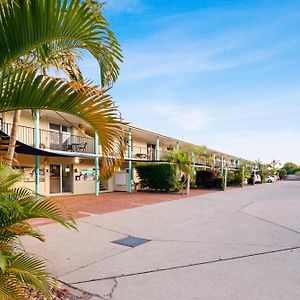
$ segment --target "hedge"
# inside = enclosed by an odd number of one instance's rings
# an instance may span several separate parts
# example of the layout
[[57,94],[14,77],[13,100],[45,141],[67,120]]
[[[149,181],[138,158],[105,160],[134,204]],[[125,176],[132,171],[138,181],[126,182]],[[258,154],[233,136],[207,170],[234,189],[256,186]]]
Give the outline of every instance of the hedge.
[[139,163],[136,167],[137,173],[140,179],[142,189],[158,190],[163,191],[169,191],[174,189],[175,185],[175,174],[173,166],[171,164],[163,163]]
[[219,172],[213,170],[207,169],[209,170],[201,170],[196,172],[196,186],[199,188],[222,188],[222,179]]

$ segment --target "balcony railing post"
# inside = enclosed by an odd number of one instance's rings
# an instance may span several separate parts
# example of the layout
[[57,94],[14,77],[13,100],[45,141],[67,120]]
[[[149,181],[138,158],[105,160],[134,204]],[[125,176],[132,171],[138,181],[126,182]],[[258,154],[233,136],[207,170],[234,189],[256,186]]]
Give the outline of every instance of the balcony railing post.
[[100,185],[99,182],[100,178],[99,177],[99,136],[97,131],[95,131],[94,144],[96,158],[95,156],[95,192],[96,196],[99,196]]
[[132,160],[131,162],[132,154],[132,139],[131,128],[129,128],[128,131],[128,192],[131,193],[132,191]]
[[[39,110],[35,110],[33,111],[34,123],[34,146],[35,148],[39,148],[40,137],[39,134],[39,120],[40,116],[39,114]],[[36,155],[35,158],[35,192],[38,193],[39,193],[39,156]]]

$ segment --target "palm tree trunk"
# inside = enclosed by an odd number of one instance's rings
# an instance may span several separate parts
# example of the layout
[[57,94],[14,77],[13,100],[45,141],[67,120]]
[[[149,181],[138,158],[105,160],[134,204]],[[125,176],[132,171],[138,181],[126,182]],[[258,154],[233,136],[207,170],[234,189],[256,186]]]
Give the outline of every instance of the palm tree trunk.
[[13,122],[11,130],[9,147],[7,152],[7,156],[8,164],[11,165],[12,165],[13,159],[15,153],[15,149],[18,132],[18,127],[20,119],[21,114],[21,110],[16,110],[14,113]]

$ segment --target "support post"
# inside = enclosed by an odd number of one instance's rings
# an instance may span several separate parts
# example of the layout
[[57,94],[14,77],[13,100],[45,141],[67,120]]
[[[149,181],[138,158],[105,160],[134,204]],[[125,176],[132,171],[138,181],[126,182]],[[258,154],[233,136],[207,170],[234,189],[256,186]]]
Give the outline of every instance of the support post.
[[158,135],[156,140],[155,155],[155,160],[158,161],[160,160],[159,144],[160,140],[159,141],[159,137]]
[[131,161],[132,155],[132,139],[131,128],[129,128],[128,131],[128,192],[131,193],[132,191],[132,159]]
[[244,171],[244,165],[242,168],[242,181],[241,185],[243,188],[244,184],[244,179],[245,181],[244,175],[245,177],[244,173],[245,169]]
[[224,179],[223,186],[223,191],[225,191],[227,187],[227,181],[228,169],[226,166],[225,170],[224,175],[223,181]]
[[192,174],[195,175],[195,157],[194,152],[191,153],[192,167]]
[[222,154],[221,159],[221,173],[223,177],[224,162],[224,157]]
[[215,171],[216,163],[216,155],[217,154],[213,153],[213,158],[212,156],[213,162],[213,168]]
[[94,140],[94,145],[96,157],[95,158],[95,192],[96,196],[99,196],[100,188],[99,168],[99,136],[97,131],[95,131]]
[[203,155],[205,155],[203,160],[204,164],[204,170],[208,169],[207,168],[207,163],[206,152],[205,150],[205,154]]
[[[39,123],[40,113],[39,115],[39,110],[35,110],[33,111],[34,123],[34,147],[38,149],[40,146],[40,138]],[[38,193],[39,193],[39,169],[40,157],[36,155],[35,158],[35,192]]]

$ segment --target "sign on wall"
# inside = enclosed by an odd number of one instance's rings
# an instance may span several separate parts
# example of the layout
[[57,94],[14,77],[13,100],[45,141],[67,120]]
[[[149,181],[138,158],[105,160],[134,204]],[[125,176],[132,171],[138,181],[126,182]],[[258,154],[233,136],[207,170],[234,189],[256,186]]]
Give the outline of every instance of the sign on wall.
[[[21,167],[15,170],[23,175],[23,181],[26,182],[35,182],[35,168],[33,167]],[[39,171],[39,182],[45,182],[45,170],[44,168],[40,168]]]
[[77,169],[77,172],[75,174],[75,180],[78,181],[91,181],[95,180],[95,169],[93,168],[84,168],[80,169]]

